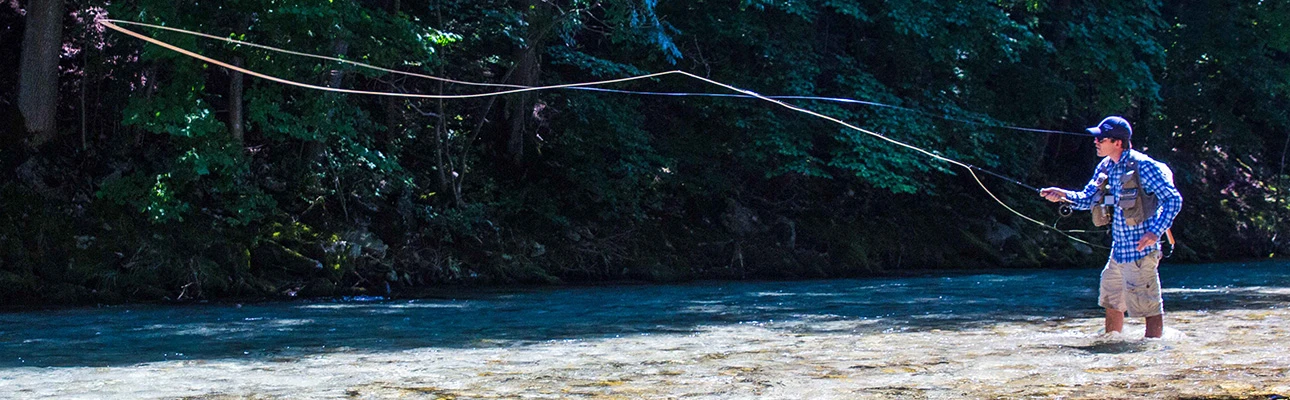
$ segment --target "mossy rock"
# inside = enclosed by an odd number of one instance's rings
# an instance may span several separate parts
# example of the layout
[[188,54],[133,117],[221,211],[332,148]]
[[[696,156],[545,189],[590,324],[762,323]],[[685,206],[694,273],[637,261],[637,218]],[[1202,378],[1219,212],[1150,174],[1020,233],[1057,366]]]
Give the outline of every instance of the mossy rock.
[[302,287],[299,293],[299,295],[306,297],[326,297],[333,296],[337,293],[337,288],[335,283],[329,280],[321,278],[314,278]]
[[20,275],[7,271],[0,270],[0,300],[7,304],[15,304],[22,301],[26,301],[30,297],[36,292],[36,278],[29,275]]

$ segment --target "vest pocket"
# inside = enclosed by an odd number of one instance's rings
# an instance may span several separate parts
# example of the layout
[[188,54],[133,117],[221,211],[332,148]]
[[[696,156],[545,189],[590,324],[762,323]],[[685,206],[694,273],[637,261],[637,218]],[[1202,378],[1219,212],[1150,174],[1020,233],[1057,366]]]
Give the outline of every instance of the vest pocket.
[[1129,189],[1134,189],[1138,188],[1140,183],[1136,176],[1138,175],[1135,170],[1130,170],[1125,172],[1122,176],[1121,181],[1122,188]]
[[1091,212],[1094,225],[1099,227],[1107,225],[1111,223],[1112,215],[1113,211],[1109,212],[1107,210],[1114,210],[1105,205],[1097,204],[1093,206]]
[[1119,207],[1121,208],[1123,216],[1127,225],[1133,226],[1141,224],[1145,219],[1144,207],[1139,204],[1139,190],[1136,188],[1122,188],[1119,198]]
[[1135,207],[1137,202],[1138,192],[1136,188],[1123,188],[1119,196],[1119,206],[1122,208],[1127,209]]

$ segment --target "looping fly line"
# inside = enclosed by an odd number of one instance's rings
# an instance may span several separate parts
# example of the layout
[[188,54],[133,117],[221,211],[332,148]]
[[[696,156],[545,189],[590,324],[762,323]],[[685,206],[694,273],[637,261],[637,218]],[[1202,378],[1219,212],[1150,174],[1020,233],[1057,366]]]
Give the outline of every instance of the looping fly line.
[[[386,68],[340,58],[300,52],[224,37],[159,25],[112,19],[101,19],[106,24],[127,24],[191,35],[238,45],[262,49],[285,54],[330,61],[383,72],[467,86],[494,87],[517,89],[528,89],[533,87],[518,85],[464,81]],[[906,111],[944,120],[1008,130],[1078,136],[1092,136],[1087,133],[1032,128],[998,124],[940,115],[916,109],[877,102],[837,97],[768,95],[767,98],[783,100],[803,100],[865,105]],[[655,96],[690,97],[745,98],[757,98],[746,94],[717,93],[671,92],[636,91],[585,86],[550,86],[542,89],[564,89]],[[616,81],[594,82],[594,84],[618,82]]]
[[[429,99],[460,99],[479,98],[526,92],[559,89],[591,88],[597,86],[674,75],[680,75],[737,93],[742,97],[759,99],[801,113],[825,120],[944,162],[964,168],[990,197],[1010,212],[1030,222],[1058,232],[1075,241],[1100,248],[1106,248],[1075,237],[1066,232],[1018,212],[1000,199],[988,188],[975,172],[980,171],[1002,178],[1031,190],[1037,189],[1018,181],[901,141],[896,140],[827,115],[799,107],[774,98],[680,70],[661,72],[616,79],[588,82],[533,87],[460,81],[445,78],[394,70],[336,58],[286,50],[174,28],[120,20],[100,19],[98,23],[111,29],[184,55],[248,75],[274,82],[307,89],[339,93]],[[138,25],[192,35],[289,54],[338,62],[393,73],[457,84],[508,88],[499,91],[469,94],[455,94],[451,95],[368,91],[321,86],[298,82],[265,74],[217,60],[131,30],[120,27],[116,23]],[[1071,134],[1067,132],[1021,128],[1028,131]],[[885,107],[904,108],[874,103]]]

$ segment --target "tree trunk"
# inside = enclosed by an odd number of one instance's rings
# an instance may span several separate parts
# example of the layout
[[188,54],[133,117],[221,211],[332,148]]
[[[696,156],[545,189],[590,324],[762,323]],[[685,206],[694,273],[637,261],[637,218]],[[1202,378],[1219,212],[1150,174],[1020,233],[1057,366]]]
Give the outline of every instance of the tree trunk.
[[[229,128],[232,138],[240,145],[244,143],[244,128],[243,103],[244,81],[242,72],[234,71],[230,71],[229,105]],[[234,57],[231,62],[235,66],[242,67],[242,57]]]
[[[320,137],[315,140],[307,143],[307,153],[311,156],[310,161],[317,163],[321,162],[326,156],[326,137]],[[334,69],[329,72],[329,77],[327,87],[336,88],[340,88],[343,82],[345,71],[338,69]],[[334,53],[338,56],[342,57],[347,54],[348,44],[345,40],[336,39],[333,43]],[[332,121],[335,109],[328,111],[326,118],[330,123]]]
[[[544,1],[530,0],[529,9],[532,10],[528,16],[530,31],[526,33],[523,47],[517,50],[517,64],[511,76],[511,84],[526,86],[537,86],[541,67],[539,55],[544,46],[545,39],[553,24],[553,11],[551,5]],[[506,115],[509,120],[510,129],[506,149],[515,165],[523,161],[523,151],[528,134],[527,127],[528,117],[532,112],[536,97],[535,92],[524,92],[508,96],[507,100]]]
[[30,145],[34,147],[44,143],[55,137],[57,128],[58,67],[60,55],[64,0],[37,0],[28,3],[26,25],[20,62],[18,93],[18,107],[26,122],[26,129],[31,135]]
[[[379,137],[381,143],[387,142],[395,133],[400,131],[404,120],[402,113],[402,109],[405,99],[391,96],[386,96],[383,100],[385,107],[386,121],[387,129],[384,134]],[[401,6],[400,1],[396,0],[392,2],[387,10],[392,16],[397,15]],[[392,82],[390,85],[392,89],[398,89]]]
[[[527,129],[528,116],[531,111],[536,97],[533,92],[523,92],[516,94],[510,95],[506,111],[509,118],[510,126],[507,144],[507,151],[515,164],[520,164],[523,159],[524,146],[527,135]],[[536,86],[540,70],[540,66],[537,61],[536,49],[531,46],[522,50],[519,55],[519,63],[513,76],[512,84],[526,86]]]

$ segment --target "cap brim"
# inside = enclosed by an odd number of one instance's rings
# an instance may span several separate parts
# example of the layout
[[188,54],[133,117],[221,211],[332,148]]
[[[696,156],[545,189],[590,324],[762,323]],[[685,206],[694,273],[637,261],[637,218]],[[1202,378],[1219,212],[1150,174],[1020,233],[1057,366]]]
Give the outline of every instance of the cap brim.
[[1100,131],[1102,130],[1098,127],[1091,127],[1086,129],[1086,132],[1094,136],[1100,136],[1102,132]]

